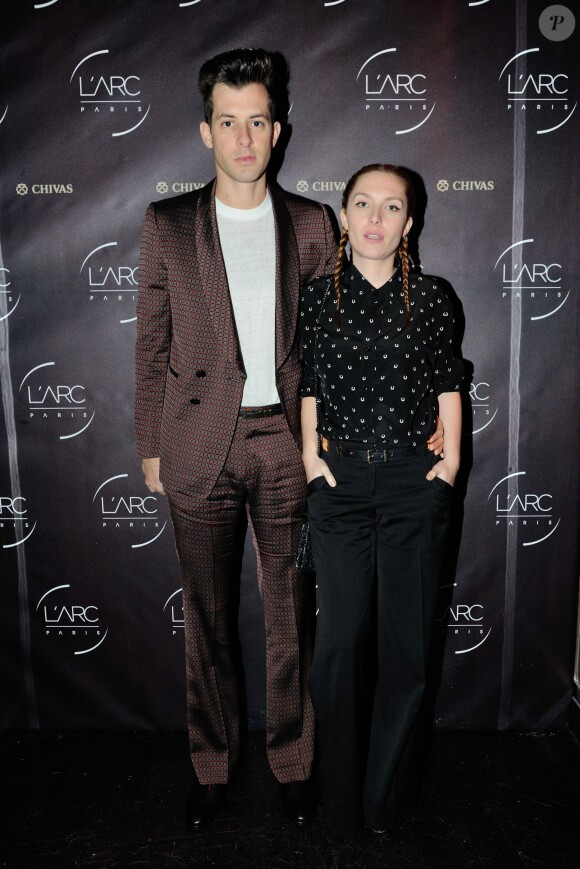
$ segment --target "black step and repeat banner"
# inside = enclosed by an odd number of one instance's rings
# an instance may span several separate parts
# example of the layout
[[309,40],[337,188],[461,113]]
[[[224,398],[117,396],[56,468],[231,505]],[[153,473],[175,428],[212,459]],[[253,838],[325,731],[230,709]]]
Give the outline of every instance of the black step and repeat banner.
[[[544,729],[561,722],[571,701],[578,574],[577,517],[577,234],[579,110],[578,27],[568,6],[513,0],[288,0],[100,0],[12,0],[2,22],[0,260],[0,361],[2,416],[0,431],[1,675],[3,727],[184,727],[183,628],[179,573],[166,503],[144,489],[132,435],[132,381],[138,251],[142,218],[148,202],[197,188],[212,178],[212,155],[200,144],[197,72],[204,59],[235,46],[261,46],[285,52],[292,66],[290,136],[277,180],[284,188],[338,207],[345,181],[361,164],[375,161],[401,163],[419,172],[425,184],[427,207],[417,255],[424,271],[446,277],[457,295],[465,357],[473,374],[467,405],[460,540],[446,580],[439,623],[446,640],[436,718],[441,727]],[[241,623],[247,661],[251,722],[259,726],[263,713],[263,638],[252,551],[246,553]]]

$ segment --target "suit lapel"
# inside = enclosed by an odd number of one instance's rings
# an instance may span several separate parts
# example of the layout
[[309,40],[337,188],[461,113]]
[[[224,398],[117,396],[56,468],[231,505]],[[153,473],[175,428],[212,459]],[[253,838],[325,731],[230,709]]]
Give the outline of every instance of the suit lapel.
[[235,363],[240,370],[245,371],[237,334],[224,261],[219,239],[215,202],[215,180],[201,190],[195,217],[195,231],[198,268],[214,331],[227,359]]
[[283,196],[278,190],[269,188],[273,206],[275,225],[276,257],[276,297],[275,316],[276,338],[276,369],[280,368],[288,357],[294,343],[298,319],[298,311],[300,291],[300,262],[297,242],[291,218]]

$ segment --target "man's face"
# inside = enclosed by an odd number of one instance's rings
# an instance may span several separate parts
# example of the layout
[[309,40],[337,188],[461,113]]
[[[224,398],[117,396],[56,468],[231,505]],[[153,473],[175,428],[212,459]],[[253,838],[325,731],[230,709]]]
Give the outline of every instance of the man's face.
[[201,136],[205,145],[214,151],[218,182],[253,183],[263,176],[269,163],[271,152],[280,134],[280,123],[272,123],[269,108],[268,93],[264,85],[253,83],[238,90],[218,82],[213,89],[213,110],[211,125],[203,121],[200,125]]

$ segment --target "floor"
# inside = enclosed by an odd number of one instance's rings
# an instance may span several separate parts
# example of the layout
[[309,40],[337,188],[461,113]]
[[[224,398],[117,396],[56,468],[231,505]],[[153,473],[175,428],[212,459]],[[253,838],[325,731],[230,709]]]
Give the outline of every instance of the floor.
[[435,735],[420,802],[415,815],[387,837],[367,832],[346,840],[327,835],[321,809],[312,825],[303,830],[282,818],[263,750],[263,734],[251,734],[245,759],[230,789],[226,812],[199,834],[188,830],[185,814],[189,769],[184,733],[83,733],[5,734],[0,737],[0,867],[31,869],[68,869],[74,867],[174,869],[178,867],[267,867],[271,869],[311,869],[358,867],[365,869],[511,869],[515,867],[570,869],[580,867],[580,746],[568,731],[527,735],[439,731]]

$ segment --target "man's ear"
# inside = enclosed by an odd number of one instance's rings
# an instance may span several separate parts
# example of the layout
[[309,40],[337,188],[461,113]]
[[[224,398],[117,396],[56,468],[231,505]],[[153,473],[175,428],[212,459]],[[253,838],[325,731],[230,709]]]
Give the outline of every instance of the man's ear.
[[348,223],[346,215],[346,211],[343,207],[340,212],[340,217],[342,228],[347,231],[348,231]]
[[280,135],[281,130],[281,126],[280,122],[276,121],[273,125],[272,140],[272,147],[275,147],[276,144]]
[[209,149],[213,149],[213,142],[210,125],[206,121],[200,122],[200,134],[203,142],[205,146]]

